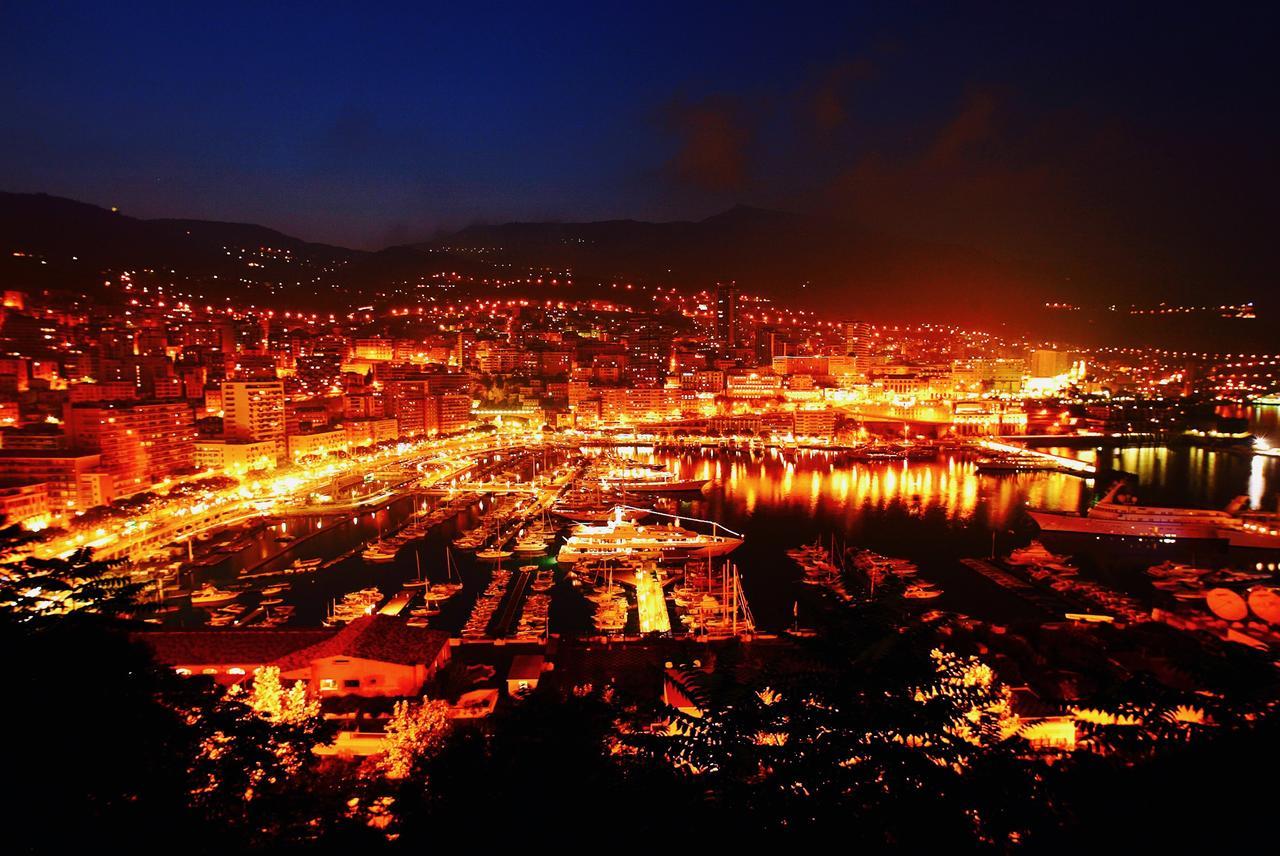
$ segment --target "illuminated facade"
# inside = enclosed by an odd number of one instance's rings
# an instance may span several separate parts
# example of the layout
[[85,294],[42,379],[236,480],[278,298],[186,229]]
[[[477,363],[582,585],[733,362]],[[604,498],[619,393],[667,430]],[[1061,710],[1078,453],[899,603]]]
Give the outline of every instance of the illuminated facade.
[[277,464],[275,441],[240,441],[221,439],[199,441],[195,443],[195,462],[198,469],[209,470],[233,476],[239,476],[254,470],[274,469]]
[[67,425],[69,437],[76,448],[97,452],[101,455],[100,468],[112,475],[116,494],[126,494],[144,489],[163,479],[191,471],[195,467],[194,454],[195,429],[192,408],[184,402],[174,403],[139,403],[122,406],[77,405],[68,409]]
[[284,387],[282,381],[232,381],[221,384],[224,432],[227,439],[262,441],[271,441],[275,446],[277,459],[285,457],[286,447]]

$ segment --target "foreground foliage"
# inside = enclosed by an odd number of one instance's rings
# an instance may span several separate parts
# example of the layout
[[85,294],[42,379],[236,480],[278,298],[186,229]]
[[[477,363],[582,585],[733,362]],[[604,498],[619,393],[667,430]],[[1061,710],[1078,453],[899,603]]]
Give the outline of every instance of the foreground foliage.
[[[130,633],[143,609],[120,570],[81,552],[65,560],[5,564],[0,592],[0,644],[16,666],[1,720],[10,742],[13,791],[3,804],[11,852],[117,851],[156,843],[190,852],[417,850],[516,832],[616,846],[817,836],[867,850],[1034,851],[1077,849],[1096,844],[1102,828],[1109,847],[1241,842],[1250,838],[1269,815],[1269,792],[1251,785],[1246,771],[1280,751],[1280,729],[1266,693],[1195,694],[1135,683],[1106,712],[1080,711],[1082,750],[1046,763],[1014,736],[1020,724],[1010,711],[1008,690],[981,660],[940,647],[929,627],[896,623],[873,606],[849,611],[823,637],[806,642],[798,662],[747,669],[741,651],[723,647],[708,678],[714,702],[699,716],[617,701],[607,690],[548,685],[479,726],[452,726],[443,701],[397,702],[388,730],[390,750],[365,764],[324,760],[311,750],[333,734],[303,685],[285,686],[272,668],[230,691],[157,665]],[[1165,808],[1191,804],[1195,810],[1170,824]],[[1252,667],[1246,673],[1255,686],[1264,674]]]

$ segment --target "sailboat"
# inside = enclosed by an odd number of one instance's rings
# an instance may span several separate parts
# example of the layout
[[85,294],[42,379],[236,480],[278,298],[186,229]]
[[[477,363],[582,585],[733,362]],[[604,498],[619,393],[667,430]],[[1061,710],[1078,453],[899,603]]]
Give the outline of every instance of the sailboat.
[[428,603],[446,600],[461,591],[463,585],[452,561],[450,551],[446,545],[447,581],[433,586],[429,586],[423,597]]
[[429,586],[429,581],[423,578],[421,564],[421,554],[415,548],[414,553],[416,569],[416,575],[414,579],[404,583],[404,589],[416,589]]
[[397,551],[396,545],[387,543],[381,538],[381,526],[379,532],[379,538],[362,551],[362,558],[367,562],[383,564],[394,561]]

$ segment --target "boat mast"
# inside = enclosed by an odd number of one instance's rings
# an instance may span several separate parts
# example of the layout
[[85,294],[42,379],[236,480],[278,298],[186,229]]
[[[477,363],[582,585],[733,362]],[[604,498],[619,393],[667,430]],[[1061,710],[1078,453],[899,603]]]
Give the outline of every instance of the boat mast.
[[732,622],[731,626],[733,635],[736,637],[737,633],[738,597],[737,574],[737,569],[736,564],[732,566],[733,582],[734,582],[732,596]]

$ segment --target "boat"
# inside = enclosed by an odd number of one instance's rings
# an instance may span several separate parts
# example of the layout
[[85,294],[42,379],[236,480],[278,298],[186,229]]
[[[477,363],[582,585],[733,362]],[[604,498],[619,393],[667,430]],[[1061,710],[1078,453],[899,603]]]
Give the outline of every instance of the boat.
[[368,562],[380,564],[390,563],[395,559],[397,552],[395,547],[380,540],[368,546],[361,554],[363,559]]
[[1280,447],[1274,447],[1265,437],[1255,437],[1253,443],[1252,454],[1256,456],[1276,458],[1280,458]]
[[411,590],[429,587],[429,580],[425,579],[422,574],[421,563],[421,554],[416,550],[414,551],[416,574],[415,578],[404,583],[403,585],[406,590]]
[[576,523],[603,523],[609,520],[618,506],[624,506],[626,510],[626,517],[634,522],[648,517],[649,511],[646,507],[649,503],[633,498],[629,501],[623,493],[598,487],[592,488],[578,488],[562,494],[550,510],[552,514]]
[[484,534],[478,529],[457,538],[452,542],[454,547],[464,550],[475,550],[481,547],[484,542]]
[[456,563],[452,562],[452,557],[448,547],[445,548],[447,573],[445,582],[436,584],[429,587],[429,594],[443,594],[446,598],[458,593],[464,588]]
[[690,557],[710,558],[725,555],[740,546],[744,539],[736,533],[725,535],[700,533],[674,524],[642,525],[626,520],[620,506],[608,523],[600,526],[581,524],[575,528],[559,551],[557,561],[564,563],[572,563],[584,558],[609,558],[625,556],[666,560],[684,559]]
[[546,552],[548,546],[545,540],[541,538],[533,538],[527,537],[517,541],[513,547],[513,552],[524,555],[538,555]]
[[371,587],[345,594],[341,601],[335,603],[324,623],[327,626],[338,626],[364,616],[373,614],[376,607],[384,598],[382,593],[377,587]]
[[646,467],[613,469],[600,477],[601,483],[615,490],[625,493],[675,493],[700,492],[711,480],[702,478],[680,478],[676,473],[666,470],[656,470]]
[[941,595],[942,591],[931,584],[925,583],[915,583],[907,586],[904,590],[902,596],[909,599],[930,599],[935,598]]
[[1212,569],[1188,565],[1170,560],[1148,568],[1146,574],[1158,580],[1176,580],[1189,581],[1198,579],[1213,572]]
[[482,550],[476,552],[476,558],[483,561],[500,561],[513,555],[513,551],[493,547]]
[[906,448],[895,444],[875,442],[854,449],[848,452],[848,457],[853,460],[869,462],[898,461],[905,460],[907,456]]
[[1016,567],[1036,567],[1060,571],[1066,573],[1075,573],[1077,570],[1067,558],[1054,554],[1046,548],[1038,541],[1032,541],[1029,546],[1013,550],[1006,560],[1009,565]]
[[239,597],[239,592],[221,590],[210,584],[205,584],[198,590],[191,592],[191,602],[193,607],[204,608],[210,608],[222,606],[231,602]]
[[1280,514],[1247,511],[1248,497],[1237,497],[1224,509],[1198,509],[1140,505],[1124,493],[1124,482],[1118,482],[1085,514],[1032,508],[1028,512],[1043,531],[1159,540],[1171,543],[1179,541],[1225,541],[1232,547],[1280,549]]
[[1049,459],[1030,455],[1008,455],[980,459],[976,462],[975,469],[980,474],[996,474],[1030,472],[1056,471],[1059,467],[1057,463]]
[[464,640],[473,640],[485,638],[490,623],[505,593],[512,576],[511,572],[498,569],[493,573],[487,586],[477,599],[471,613],[460,634]]
[[[605,523],[612,517],[614,510],[621,498],[619,497],[603,503],[589,502],[566,502],[558,503],[552,506],[551,512],[574,523]],[[632,506],[627,508],[625,516],[634,523],[649,517],[650,511]]]

